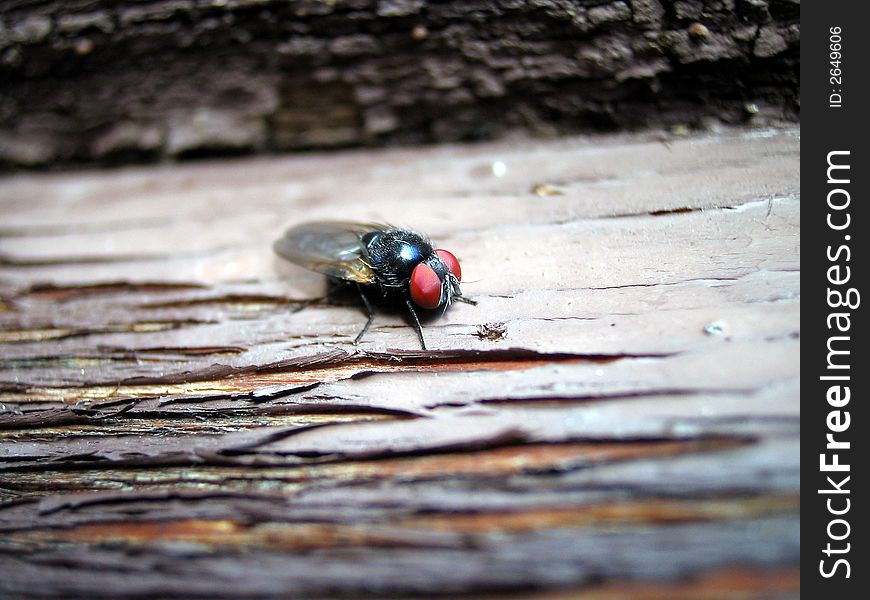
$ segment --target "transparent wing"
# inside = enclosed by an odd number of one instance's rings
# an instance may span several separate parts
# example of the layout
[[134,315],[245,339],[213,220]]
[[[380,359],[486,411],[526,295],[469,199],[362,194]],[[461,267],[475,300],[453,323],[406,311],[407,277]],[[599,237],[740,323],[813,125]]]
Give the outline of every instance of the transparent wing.
[[274,243],[274,249],[278,255],[297,265],[337,278],[367,284],[372,282],[373,274],[370,268],[362,261],[360,236],[375,229],[373,225],[349,222],[309,222],[288,229],[281,238]]

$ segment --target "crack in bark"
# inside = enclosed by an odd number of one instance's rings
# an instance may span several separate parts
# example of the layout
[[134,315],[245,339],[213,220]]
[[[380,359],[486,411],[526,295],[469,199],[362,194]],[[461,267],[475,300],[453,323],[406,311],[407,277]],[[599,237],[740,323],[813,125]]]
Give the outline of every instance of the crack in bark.
[[60,340],[97,335],[120,333],[151,333],[157,331],[164,331],[175,330],[190,326],[217,324],[219,322],[212,319],[207,319],[185,318],[187,319],[159,320],[143,321],[131,323],[113,324],[93,328],[55,327],[28,329],[0,328],[0,344],[11,344],[37,342],[45,340]]
[[642,390],[627,392],[602,393],[590,394],[576,394],[561,396],[537,396],[533,395],[510,397],[486,397],[478,399],[474,403],[485,405],[502,405],[519,406],[525,403],[541,404],[550,403],[554,404],[603,402],[607,401],[676,396],[713,395],[725,395],[748,392],[743,388],[722,389],[688,388],[664,388],[666,389]]
[[[399,365],[437,370],[472,369],[476,366],[484,367],[490,363],[507,362],[537,364],[560,362],[574,362],[609,363],[621,360],[638,359],[659,359],[672,357],[680,354],[673,352],[645,353],[559,353],[553,354],[518,348],[494,350],[450,350],[442,351],[394,349],[384,352],[357,350],[353,352],[337,349],[312,355],[257,365],[236,366],[216,364],[202,370],[171,373],[160,376],[139,376],[118,380],[95,380],[63,387],[68,388],[83,388],[98,386],[180,384],[216,380],[260,373],[300,372],[340,366],[358,367],[368,371]],[[20,391],[29,387],[16,382],[0,381],[0,391]]]
[[302,308],[315,306],[320,299],[300,299],[262,294],[226,294],[226,295],[203,298],[197,298],[160,302],[141,303],[138,308],[149,309],[180,308],[202,306],[231,304],[254,305],[266,304],[284,307],[293,305]]
[[193,250],[166,252],[96,255],[31,257],[14,255],[0,252],[0,267],[31,268],[51,266],[66,266],[148,262],[165,261],[215,255],[227,251],[253,247],[255,244],[237,244],[211,247],[203,250]]
[[44,283],[31,285],[26,289],[18,292],[15,296],[19,298],[27,296],[33,296],[59,302],[84,296],[86,297],[127,293],[168,293],[178,291],[200,290],[210,288],[205,284],[189,283],[163,282],[159,281],[147,282],[116,281],[96,284],[63,285]]

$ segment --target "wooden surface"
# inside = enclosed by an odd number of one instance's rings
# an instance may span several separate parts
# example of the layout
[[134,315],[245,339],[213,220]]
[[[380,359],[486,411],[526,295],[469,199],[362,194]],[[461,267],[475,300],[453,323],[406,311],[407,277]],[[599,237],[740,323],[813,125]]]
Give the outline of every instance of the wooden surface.
[[[622,136],[300,156],[96,172],[14,175],[0,179],[0,584],[3,597],[347,597],[446,594],[493,598],[506,589],[527,598],[781,598],[799,595],[799,130],[730,130],[688,140]],[[329,218],[388,221],[424,230],[463,261],[464,290],[479,306],[454,305],[441,320],[426,324],[427,353],[400,314],[380,314],[360,346],[351,343],[365,319],[360,308],[308,301],[324,293],[323,278],[278,260],[270,244],[290,223]]]

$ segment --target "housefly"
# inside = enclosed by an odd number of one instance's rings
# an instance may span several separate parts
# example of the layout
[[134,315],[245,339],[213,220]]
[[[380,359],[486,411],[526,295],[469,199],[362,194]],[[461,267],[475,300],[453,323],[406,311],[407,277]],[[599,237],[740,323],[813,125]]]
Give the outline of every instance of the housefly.
[[335,281],[356,287],[367,312],[367,321],[353,342],[358,343],[370,326],[374,317],[374,302],[387,302],[404,304],[411,316],[422,348],[426,349],[417,310],[434,311],[439,309],[443,312],[454,301],[477,304],[463,296],[460,287],[461,271],[458,259],[448,251],[435,248],[427,237],[415,231],[386,225],[345,222],[309,222],[291,228],[273,245],[277,254],[295,264],[323,274]]

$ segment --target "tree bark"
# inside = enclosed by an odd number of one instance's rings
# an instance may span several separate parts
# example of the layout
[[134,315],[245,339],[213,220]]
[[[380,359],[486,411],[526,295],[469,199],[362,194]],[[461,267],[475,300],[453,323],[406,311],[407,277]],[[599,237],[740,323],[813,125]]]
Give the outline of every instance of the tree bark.
[[651,128],[714,129],[722,123],[752,122],[763,125],[797,121],[799,108],[799,3],[795,0],[658,1],[648,0],[565,2],[556,0],[512,1],[341,0],[334,2],[266,0],[158,0],[128,4],[104,0],[67,2],[9,0],[0,11],[0,163],[18,167],[71,162],[122,162],[312,148],[490,139],[520,128],[545,137],[573,132]]

